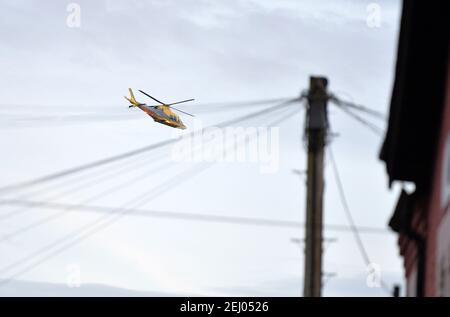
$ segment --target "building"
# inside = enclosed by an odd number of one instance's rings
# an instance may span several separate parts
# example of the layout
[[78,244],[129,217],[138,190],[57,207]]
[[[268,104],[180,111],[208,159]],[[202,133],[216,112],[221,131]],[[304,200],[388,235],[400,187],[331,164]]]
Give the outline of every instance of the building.
[[407,296],[450,296],[450,111],[449,44],[448,23],[450,19],[444,1],[437,2],[415,1],[410,0],[403,3],[394,87],[392,93],[387,133],[379,156],[385,163],[390,185],[394,182],[404,182],[413,183],[415,189],[411,192],[402,191],[391,219],[389,225],[398,235],[398,244],[404,263]]

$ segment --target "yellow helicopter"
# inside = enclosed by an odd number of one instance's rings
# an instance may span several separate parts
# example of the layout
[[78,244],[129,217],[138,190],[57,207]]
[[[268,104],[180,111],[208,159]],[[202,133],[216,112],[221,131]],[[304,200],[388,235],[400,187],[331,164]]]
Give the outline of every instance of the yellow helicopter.
[[194,99],[190,99],[167,104],[160,101],[141,90],[138,91],[143,94],[160,104],[161,105],[151,106],[143,103],[139,103],[135,98],[133,92],[131,88],[129,88],[130,97],[129,98],[125,96],[125,99],[129,101],[131,105],[128,108],[137,107],[146,113],[153,118],[156,122],[175,128],[186,129],[186,127],[178,116],[170,109],[173,109],[180,112],[194,117],[193,115],[178,109],[174,108],[173,105],[187,102],[195,100]]

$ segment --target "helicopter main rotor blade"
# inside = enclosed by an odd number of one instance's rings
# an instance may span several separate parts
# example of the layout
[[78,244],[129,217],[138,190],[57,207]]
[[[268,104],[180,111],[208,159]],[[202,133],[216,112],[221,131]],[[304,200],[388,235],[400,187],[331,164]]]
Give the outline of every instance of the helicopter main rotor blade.
[[166,105],[166,104],[162,102],[151,96],[145,92],[141,90],[138,91],[140,92],[153,100],[161,104],[162,105]]
[[188,102],[196,100],[194,99],[187,99],[189,100],[185,100],[172,103],[166,105],[166,106],[170,106],[178,104]]
[[188,115],[193,117],[195,116],[191,114],[178,109],[173,107],[170,107],[170,108],[180,112]]
[[166,104],[162,102],[151,96],[145,92],[141,90],[138,91],[145,95],[157,102],[164,106],[168,106],[173,109],[180,112],[188,115],[193,117],[195,116],[191,114],[178,109],[170,106],[173,105],[186,102],[193,101],[194,99],[185,100],[169,104]]

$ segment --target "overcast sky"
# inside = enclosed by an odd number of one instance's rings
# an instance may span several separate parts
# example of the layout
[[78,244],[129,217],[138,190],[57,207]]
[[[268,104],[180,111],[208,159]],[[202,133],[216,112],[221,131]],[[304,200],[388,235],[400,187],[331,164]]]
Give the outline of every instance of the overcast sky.
[[[165,102],[195,97],[195,103],[179,107],[197,114],[195,123],[189,116],[180,116],[190,130],[196,122],[207,126],[257,110],[259,106],[212,113],[196,112],[196,104],[296,97],[307,87],[309,75],[326,75],[329,80],[329,89],[341,98],[387,113],[393,79],[401,4],[397,1],[268,1],[245,0],[223,1],[76,1],[81,9],[80,27],[68,27],[67,22],[69,1],[0,1],[0,86],[2,92],[0,110],[1,186],[20,182],[171,138],[176,135],[173,129],[157,124],[137,109],[128,109],[124,96],[128,87],[145,90]],[[19,266],[8,271],[4,268],[102,215],[74,212],[0,242],[1,261],[0,278],[14,277],[21,280],[65,284],[73,266],[80,268],[82,282],[100,284],[155,293],[218,295],[298,296],[301,292],[303,259],[302,246],[291,242],[292,238],[304,238],[302,229],[212,223],[128,216],[21,275]],[[140,207],[145,209],[298,221],[304,222],[305,179],[292,173],[292,169],[306,169],[305,153],[302,141],[304,111],[280,124],[279,167],[276,173],[263,174],[258,163],[219,163]],[[330,105],[331,130],[338,135],[331,144],[339,167],[351,210],[358,225],[386,228],[398,194],[398,188],[388,189],[384,166],[378,159],[382,138]],[[79,203],[96,194],[140,175],[147,177],[125,187],[111,195],[95,200],[91,204],[120,207],[187,167],[171,161],[170,150],[134,158],[98,171],[114,174],[107,182],[52,199],[72,181],[41,188],[39,193],[17,191],[6,196],[66,203]],[[324,295],[384,296],[382,289],[367,287],[367,269],[350,232],[338,232],[325,229],[325,237],[338,239],[325,247],[324,272],[338,274],[325,284]],[[372,261],[378,265],[387,284],[402,283],[403,275],[395,235],[387,231],[383,234],[363,233],[362,237]],[[5,235],[58,212],[54,210],[30,209],[3,220],[1,216],[20,207],[0,206],[0,233]],[[348,224],[338,194],[328,157],[326,161],[325,224]],[[247,122],[243,126],[265,126],[275,118],[266,117]],[[373,9],[379,8],[379,26],[373,26]],[[368,117],[384,129],[386,124]],[[116,168],[127,172],[115,174]]]

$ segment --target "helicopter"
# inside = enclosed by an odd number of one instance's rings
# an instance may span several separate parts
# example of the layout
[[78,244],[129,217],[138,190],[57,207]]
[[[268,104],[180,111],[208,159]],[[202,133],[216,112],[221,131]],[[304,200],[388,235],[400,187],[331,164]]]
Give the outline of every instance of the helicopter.
[[192,101],[195,99],[190,99],[167,104],[160,101],[141,90],[138,91],[160,104],[160,105],[151,106],[143,103],[139,103],[135,98],[133,92],[131,88],[129,88],[130,97],[126,97],[124,98],[130,102],[129,108],[137,107],[146,113],[151,117],[157,122],[174,128],[185,129],[186,127],[181,120],[178,115],[174,113],[171,109],[175,110],[193,117],[195,116],[191,114],[175,108],[174,109],[173,105]]

